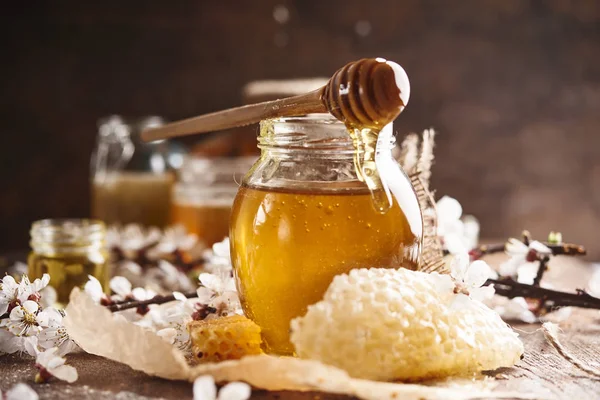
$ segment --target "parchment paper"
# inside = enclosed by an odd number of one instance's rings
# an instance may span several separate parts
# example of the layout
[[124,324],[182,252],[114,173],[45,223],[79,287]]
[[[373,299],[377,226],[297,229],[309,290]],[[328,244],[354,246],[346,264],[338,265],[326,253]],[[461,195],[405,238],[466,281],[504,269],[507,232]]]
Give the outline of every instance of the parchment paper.
[[482,398],[507,398],[532,399],[537,397],[521,393],[490,391],[493,384],[488,381],[476,382],[448,381],[446,387],[396,383],[377,382],[352,378],[343,370],[323,364],[317,361],[267,355],[249,356],[239,360],[189,366],[181,352],[151,331],[114,316],[108,309],[93,302],[90,297],[74,288],[67,309],[64,324],[70,337],[86,352],[124,363],[134,369],[166,379],[192,381],[200,375],[212,375],[217,382],[234,381],[244,381],[257,388],[269,390],[291,390],[304,391],[308,390],[351,395],[367,400],[401,399],[439,399],[456,400]]

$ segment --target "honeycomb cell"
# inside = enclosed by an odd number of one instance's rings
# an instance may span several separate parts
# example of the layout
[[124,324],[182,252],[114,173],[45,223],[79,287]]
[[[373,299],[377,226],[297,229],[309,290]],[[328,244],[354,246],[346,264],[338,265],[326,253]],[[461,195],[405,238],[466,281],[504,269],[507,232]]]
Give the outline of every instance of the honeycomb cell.
[[261,342],[260,329],[254,322],[243,316],[235,315],[211,320],[195,321],[191,322],[188,327],[192,344],[192,350],[196,359],[201,362],[215,362],[233,359],[239,359],[246,355],[257,354],[261,354]]

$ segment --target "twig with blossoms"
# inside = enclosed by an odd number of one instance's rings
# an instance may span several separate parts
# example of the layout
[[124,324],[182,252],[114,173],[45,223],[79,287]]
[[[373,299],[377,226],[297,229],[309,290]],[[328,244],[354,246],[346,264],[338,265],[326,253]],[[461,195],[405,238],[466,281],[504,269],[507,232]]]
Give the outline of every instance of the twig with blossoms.
[[[584,290],[577,289],[575,293],[564,292],[541,287],[541,282],[544,274],[547,270],[550,257],[556,255],[578,256],[587,254],[585,248],[577,244],[562,243],[562,234],[551,232],[548,242],[533,241],[528,231],[524,231],[522,241],[512,238],[504,244],[497,244],[477,247],[469,253],[471,257],[477,260],[485,255],[504,251],[510,256],[509,260],[501,265],[499,270],[500,274],[499,279],[489,278],[484,285],[493,286],[496,290],[496,294],[511,299],[521,299],[528,300],[532,305],[530,310],[534,316],[541,316],[564,307],[572,307],[600,309],[600,299],[591,295]],[[524,300],[521,304],[529,305]]]

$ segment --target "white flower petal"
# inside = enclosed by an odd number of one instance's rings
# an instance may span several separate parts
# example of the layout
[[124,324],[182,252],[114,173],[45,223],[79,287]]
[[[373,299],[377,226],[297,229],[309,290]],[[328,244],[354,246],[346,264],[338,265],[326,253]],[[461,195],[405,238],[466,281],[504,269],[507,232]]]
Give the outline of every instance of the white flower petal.
[[44,311],[42,311],[38,313],[36,317],[36,323],[41,327],[45,327],[49,326],[49,314],[48,314]]
[[194,400],[216,400],[217,391],[213,377],[209,375],[205,375],[198,378],[194,381],[193,388],[193,396]]
[[466,285],[470,288],[478,288],[482,286],[488,279],[494,277],[495,275],[494,271],[491,268],[485,261],[481,260],[477,260],[471,263],[466,272],[465,281]]
[[9,306],[8,302],[5,302],[0,300],[0,317],[8,311],[8,306]]
[[55,357],[58,350],[55,346],[43,352],[41,352],[37,355],[36,359],[36,363],[46,368],[47,368],[51,360]]
[[22,306],[18,306],[13,308],[9,316],[10,320],[13,321],[22,321],[24,316],[24,309]]
[[[59,356],[55,356],[49,360],[46,366],[46,367],[49,371],[57,368],[65,364],[66,360],[63,358]],[[55,349],[58,350],[54,353],[57,353],[59,349]]]
[[72,366],[68,365],[62,365],[52,369],[48,369],[48,372],[58,379],[71,383],[75,382],[78,378],[78,374],[76,369]]
[[464,253],[454,255],[451,265],[451,276],[456,280],[460,282],[464,282],[469,265],[469,258],[468,254]]
[[112,291],[117,294],[124,297],[131,294],[132,286],[130,282],[125,277],[119,276],[114,276],[110,281],[109,286]]
[[224,287],[222,280],[217,276],[210,273],[200,273],[199,278],[200,282],[207,288],[219,293],[223,291]]
[[472,305],[473,300],[471,300],[468,296],[464,294],[460,293],[453,297],[454,298],[450,306],[451,309],[459,310],[468,308],[472,307],[473,303]]
[[537,252],[541,254],[545,254],[547,255],[552,254],[552,250],[548,247],[542,243],[538,241],[531,241],[529,245],[529,249],[535,250]]
[[512,256],[504,263],[500,264],[499,269],[499,274],[502,276],[515,277],[520,266],[527,263],[525,257],[518,255],[520,256]]
[[529,263],[522,264],[519,268],[517,272],[517,282],[527,284],[532,284],[537,274],[539,266],[539,262],[527,262]]
[[445,248],[451,254],[461,254],[469,251],[470,250],[466,244],[463,237],[457,234],[452,233],[446,234],[443,238],[443,243]]
[[35,301],[27,300],[29,301],[25,301],[22,306],[26,311],[33,314],[37,312],[39,308],[39,306]]
[[179,301],[187,301],[187,300],[186,296],[182,293],[177,291],[174,291],[173,294],[174,298]]
[[41,279],[36,279],[31,285],[32,292],[38,292],[40,291],[47,286],[50,280],[50,275],[46,273],[44,273]]
[[37,394],[32,388],[27,385],[23,383],[18,383],[11,389],[6,392],[5,397],[6,400],[38,400],[39,396]]
[[251,392],[251,388],[248,384],[241,382],[232,382],[222,387],[220,391],[219,390],[218,400],[246,400],[250,398]]
[[462,207],[460,203],[455,199],[451,197],[447,196],[443,196],[436,204],[436,208],[439,216],[440,216],[442,221],[446,221],[459,220],[462,215]]
[[38,347],[38,338],[35,336],[31,336],[27,337],[23,337],[21,342],[22,350],[31,356],[36,357],[39,352]]
[[470,290],[470,294],[471,298],[478,301],[483,302],[486,300],[490,299],[494,296],[495,292],[495,288],[490,285],[491,286],[487,286],[475,288]]
[[131,293],[134,298],[139,301],[149,300],[150,299],[155,296],[155,293],[149,290],[147,290],[143,288],[137,287],[139,288],[134,288]]
[[41,297],[40,300],[40,304],[42,308],[51,307],[55,305],[58,299],[57,293],[55,289],[51,286],[46,286],[39,292]]
[[522,242],[517,239],[513,238],[510,238],[506,244],[505,246],[505,250],[506,254],[513,256],[514,255],[526,255],[529,251],[529,247]]
[[90,296],[95,303],[100,303],[100,302],[104,295],[104,293],[101,285],[97,278],[93,277],[95,276],[88,275],[88,279],[89,279],[86,283],[84,287],[84,291]]

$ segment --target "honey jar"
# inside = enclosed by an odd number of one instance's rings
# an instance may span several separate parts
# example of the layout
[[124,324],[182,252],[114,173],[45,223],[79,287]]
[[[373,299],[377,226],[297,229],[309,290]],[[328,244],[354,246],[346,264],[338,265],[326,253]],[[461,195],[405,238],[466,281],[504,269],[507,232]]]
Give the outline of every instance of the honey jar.
[[[378,136],[376,150],[355,145],[357,132],[349,132],[343,124],[329,115],[314,114],[304,117],[286,118],[262,122],[259,139],[260,158],[243,180],[233,206],[230,233],[232,260],[244,313],[261,327],[266,352],[284,355],[294,354],[289,339],[290,320],[307,312],[307,306],[319,301],[335,276],[359,267],[400,268],[416,269],[422,237],[422,218],[416,195],[407,177],[393,158],[391,151],[394,145],[391,125],[385,127]],[[372,150],[378,179],[366,178],[359,159]]]
[[44,220],[33,222],[31,230],[31,246],[32,250],[28,258],[28,268],[30,281],[40,278],[47,272],[50,276],[50,285],[56,290],[58,303],[64,305],[68,302],[71,290],[75,287],[83,287],[88,280],[89,275],[93,276],[99,280],[105,290],[107,290],[110,277],[109,255],[105,245],[106,228],[103,222],[95,220],[79,219],[66,219],[64,220]]
[[169,224],[170,199],[172,187],[175,179],[173,171],[180,167],[184,156],[184,149],[177,145],[163,140],[144,144],[139,137],[141,130],[162,125],[163,121],[159,116],[147,117],[136,120],[126,120],[118,116],[111,116],[100,121],[96,148],[92,156],[91,167],[91,197],[92,201],[91,206],[92,216],[109,224],[123,224],[135,223],[145,226],[165,227]]
[[171,212],[171,223],[177,225],[183,225],[189,233],[196,234],[205,245],[209,246],[226,238],[229,233],[229,224],[232,205],[242,178],[256,160],[255,156],[245,157],[207,157],[189,156],[184,159],[183,164],[178,173],[178,182],[173,186]]

